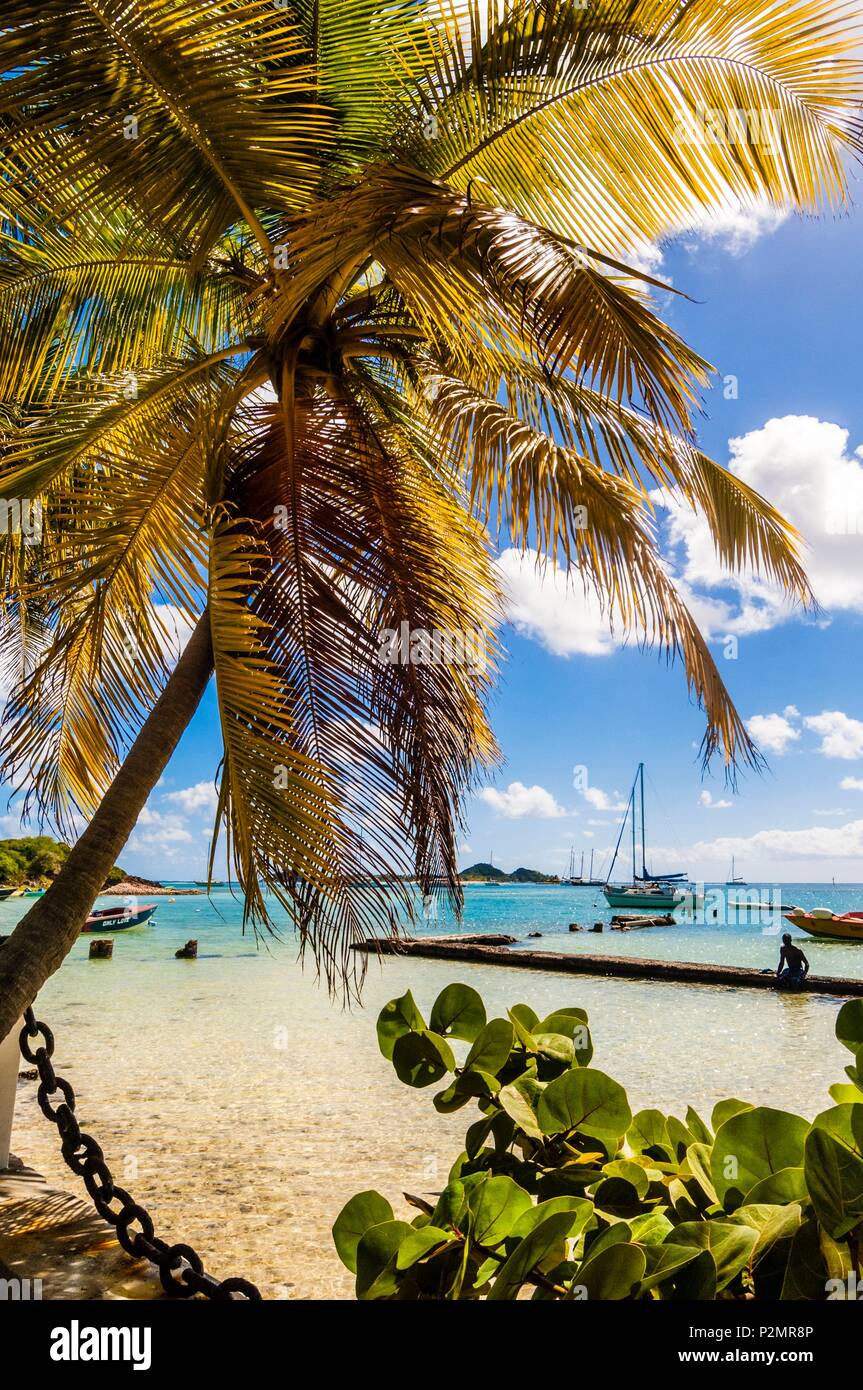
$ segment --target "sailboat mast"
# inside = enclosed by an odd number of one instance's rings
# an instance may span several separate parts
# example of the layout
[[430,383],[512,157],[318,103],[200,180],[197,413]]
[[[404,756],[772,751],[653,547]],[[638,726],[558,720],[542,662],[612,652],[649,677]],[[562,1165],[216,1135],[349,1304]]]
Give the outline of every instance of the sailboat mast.
[[640,797],[641,821],[642,871],[644,878],[647,879],[646,858],[646,839],[644,809],[644,765],[642,761],[639,765]]
[[593,878],[594,850],[593,848],[591,851],[589,873],[589,879],[592,880]]
[[637,879],[636,856],[636,804],[635,800],[636,786],[634,782],[632,793],[632,823],[631,827],[632,845],[632,880],[634,884]]

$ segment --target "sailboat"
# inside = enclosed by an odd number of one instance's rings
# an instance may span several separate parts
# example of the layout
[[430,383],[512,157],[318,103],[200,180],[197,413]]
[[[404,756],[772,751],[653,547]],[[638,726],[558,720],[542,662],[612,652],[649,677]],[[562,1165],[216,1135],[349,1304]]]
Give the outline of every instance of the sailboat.
[[587,879],[583,881],[589,886],[603,887],[605,884],[605,880],[593,877],[593,868],[595,851],[591,848],[590,863]]
[[[611,908],[653,908],[659,910],[668,910],[683,905],[690,897],[688,876],[682,872],[659,874],[649,874],[646,864],[646,834],[644,808],[644,764],[639,762],[604,888],[604,897]],[[610,882],[628,820],[631,826],[632,862],[632,884],[627,886],[612,886]],[[637,813],[640,809],[641,844],[640,873],[637,856]]]
[[730,873],[726,881],[726,886],[747,886],[747,881],[741,876],[735,874],[735,859],[733,855],[732,857]]
[[581,855],[581,861],[579,873],[576,876],[575,869],[575,851],[573,846],[570,852],[569,868],[568,873],[562,882],[567,886],[579,886],[583,885],[585,881],[583,876],[584,864],[584,851]]

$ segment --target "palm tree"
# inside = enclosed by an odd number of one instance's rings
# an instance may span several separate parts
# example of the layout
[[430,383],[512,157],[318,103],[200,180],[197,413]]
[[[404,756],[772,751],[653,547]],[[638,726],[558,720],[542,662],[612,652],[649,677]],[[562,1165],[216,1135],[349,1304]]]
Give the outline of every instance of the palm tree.
[[[766,502],[697,449],[691,415],[709,368],[655,312],[652,281],[626,264],[632,250],[732,198],[812,211],[846,202],[845,158],[862,147],[847,13],[832,0],[541,0],[437,0],[21,0],[0,28],[3,217],[0,256],[0,489],[6,505],[36,506],[41,533],[8,527],[1,544],[7,682],[15,683],[2,736],[6,770],[32,810],[78,840],[56,882],[20,923],[0,953],[0,1036],[63,958],[214,673],[222,740],[218,816],[253,926],[268,925],[267,888],[286,906],[330,980],[350,975],[348,947],[359,932],[394,930],[411,902],[402,874],[459,898],[454,841],[465,790],[497,753],[486,715],[502,604],[488,528],[578,575],[623,627],[681,660],[706,717],[705,756],[719,750],[727,766],[757,757],[699,631],[658,556],[650,491],[670,488],[706,517],[723,564],[752,567],[803,602],[810,598],[792,530]],[[391,633],[460,633],[478,661],[405,662]],[[772,113],[779,135],[740,126],[740,112]],[[178,620],[192,634],[172,671],[170,628]]]

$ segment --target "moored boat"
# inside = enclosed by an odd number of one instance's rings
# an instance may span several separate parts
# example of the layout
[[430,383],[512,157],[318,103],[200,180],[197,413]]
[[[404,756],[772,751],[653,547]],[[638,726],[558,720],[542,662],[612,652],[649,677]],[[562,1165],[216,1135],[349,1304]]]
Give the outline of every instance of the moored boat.
[[604,895],[609,906],[613,908],[626,908],[645,907],[657,909],[670,909],[684,905],[690,896],[682,889],[658,882],[647,882],[625,886],[606,885]]
[[[657,874],[648,871],[646,863],[646,833],[644,803],[644,764],[640,762],[632,787],[603,891],[610,908],[647,908],[659,911],[694,905],[694,894],[685,872]],[[614,885],[610,881],[621,847],[624,832],[628,821],[631,825],[632,883]],[[640,867],[637,855],[637,822],[640,809]]]
[[801,929],[813,936],[846,941],[863,941],[863,912],[853,912],[838,914],[829,909],[816,909],[809,912],[797,911],[786,914],[786,918],[792,925]]
[[157,908],[157,904],[146,904],[139,908],[119,907],[95,910],[89,915],[82,929],[82,933],[101,931],[118,931],[140,926],[147,922]]

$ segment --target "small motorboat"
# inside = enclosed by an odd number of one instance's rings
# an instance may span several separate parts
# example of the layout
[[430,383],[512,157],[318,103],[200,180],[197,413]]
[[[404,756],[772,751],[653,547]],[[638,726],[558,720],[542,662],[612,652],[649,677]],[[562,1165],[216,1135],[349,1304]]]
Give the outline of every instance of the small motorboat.
[[863,912],[851,912],[843,914],[835,914],[831,909],[816,908],[809,913],[799,910],[786,914],[786,921],[814,936],[837,940],[850,941],[854,940],[863,942]]
[[91,912],[82,928],[82,932],[111,931],[124,930],[142,925],[147,922],[157,908],[158,904],[146,904],[141,907],[133,909],[127,906],[112,907]]

